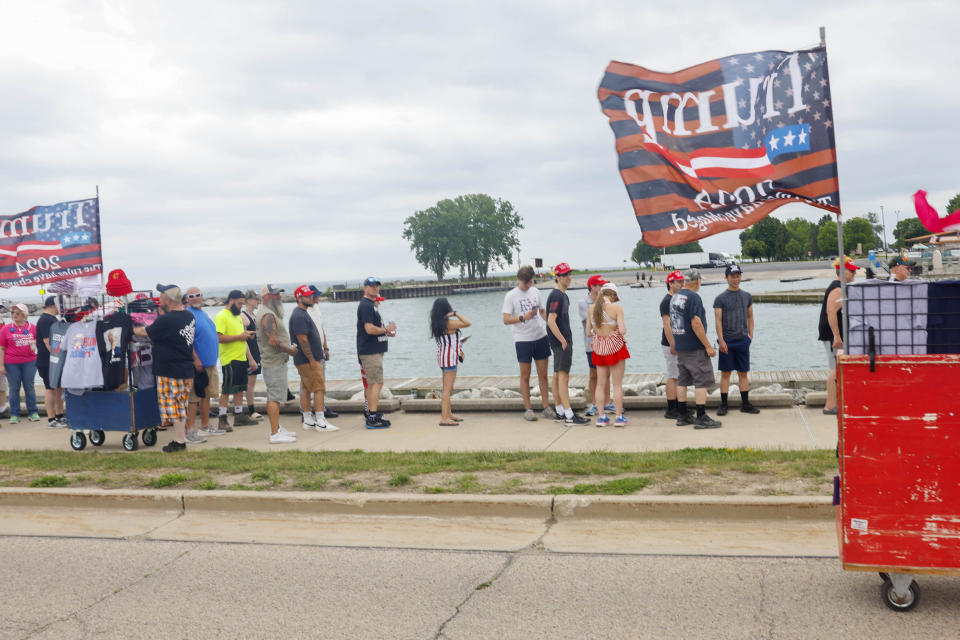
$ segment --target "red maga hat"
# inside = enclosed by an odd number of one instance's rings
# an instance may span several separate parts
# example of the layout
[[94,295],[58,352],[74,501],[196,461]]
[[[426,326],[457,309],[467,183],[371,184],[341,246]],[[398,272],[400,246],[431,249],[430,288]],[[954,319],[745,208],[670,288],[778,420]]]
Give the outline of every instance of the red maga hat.
[[588,288],[598,285],[602,285],[607,283],[608,281],[603,278],[602,275],[597,274],[592,276],[587,280],[587,284]]
[[295,297],[299,298],[304,297],[312,297],[316,295],[313,289],[308,285],[300,285],[294,292]]
[[108,274],[107,281],[105,287],[108,294],[115,297],[127,295],[133,292],[132,284],[122,269],[115,269]]
[[671,283],[678,280],[685,280],[684,275],[679,271],[674,271],[667,275],[666,281],[668,285]]
[[567,262],[561,262],[555,266],[554,271],[555,276],[562,276],[572,272],[573,270]]

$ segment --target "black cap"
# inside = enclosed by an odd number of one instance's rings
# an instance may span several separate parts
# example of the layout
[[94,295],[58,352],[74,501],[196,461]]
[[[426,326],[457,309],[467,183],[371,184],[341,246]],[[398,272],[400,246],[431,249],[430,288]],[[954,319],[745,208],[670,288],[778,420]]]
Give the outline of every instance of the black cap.
[[915,262],[908,259],[901,255],[891,259],[888,265],[891,268],[901,265],[911,267],[915,265]]
[[53,306],[55,306],[56,301],[56,297],[54,296],[48,296],[44,301],[44,307],[47,308]]
[[725,276],[729,276],[733,274],[742,274],[741,268],[736,264],[731,264],[726,266],[725,272]]
[[155,288],[159,291],[157,292],[163,293],[170,289],[179,288],[177,285],[170,284],[170,285],[157,284]]
[[227,301],[245,298],[244,293],[238,289],[235,289],[230,291],[227,297]]
[[375,277],[372,276],[365,279],[362,286],[381,286],[381,281]]
[[309,287],[317,297],[322,295],[322,293],[316,285],[315,285],[310,284]]

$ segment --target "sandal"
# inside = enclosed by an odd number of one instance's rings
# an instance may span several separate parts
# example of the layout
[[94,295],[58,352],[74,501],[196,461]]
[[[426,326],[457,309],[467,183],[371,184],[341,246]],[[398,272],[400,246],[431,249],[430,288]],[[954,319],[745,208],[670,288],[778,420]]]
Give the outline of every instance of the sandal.
[[456,422],[461,422],[465,419],[464,418],[456,415],[452,415],[450,419]]
[[459,422],[452,420],[450,421],[441,421],[438,426],[459,426]]

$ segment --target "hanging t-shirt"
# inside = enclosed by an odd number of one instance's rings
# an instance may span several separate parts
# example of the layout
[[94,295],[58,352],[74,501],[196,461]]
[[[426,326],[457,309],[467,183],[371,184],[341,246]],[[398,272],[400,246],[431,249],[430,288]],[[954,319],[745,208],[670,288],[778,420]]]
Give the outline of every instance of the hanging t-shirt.
[[127,357],[127,348],[132,330],[132,322],[129,315],[122,313],[115,313],[97,323],[97,334],[98,349],[101,357],[103,369],[104,388],[108,390],[115,389],[125,383],[125,372]]
[[64,347],[65,336],[70,326],[68,322],[56,321],[50,328],[49,382],[50,386],[55,389],[61,387],[60,383],[66,351]]
[[187,310],[169,311],[159,317],[146,330],[153,343],[153,371],[156,376],[178,379],[194,379],[193,349],[196,321],[193,315]]
[[72,323],[66,333],[61,350],[65,352],[64,357],[63,369],[60,382],[62,387],[70,389],[85,389],[98,388],[103,385],[103,370],[96,337],[97,322],[91,320]]
[[13,364],[30,362],[36,360],[36,326],[29,323],[19,326],[12,322],[4,325],[0,331],[0,346],[5,347],[4,362]]
[[50,327],[57,322],[57,317],[53,314],[44,312],[37,321],[36,326],[37,360],[38,367],[41,368],[48,365],[49,361],[50,351],[46,346],[45,339],[50,339]]
[[152,345],[148,339],[138,336],[134,336],[129,346],[130,363],[131,373],[134,386],[139,389],[152,388],[155,386],[153,367]]

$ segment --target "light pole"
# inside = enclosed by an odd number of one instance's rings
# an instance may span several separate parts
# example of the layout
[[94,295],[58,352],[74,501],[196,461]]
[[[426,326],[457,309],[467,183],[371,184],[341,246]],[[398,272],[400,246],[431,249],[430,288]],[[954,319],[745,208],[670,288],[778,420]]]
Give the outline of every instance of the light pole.
[[883,244],[882,242],[885,258],[887,254],[887,244],[885,226],[885,216],[884,209],[883,205],[880,205],[882,222],[883,234]]

